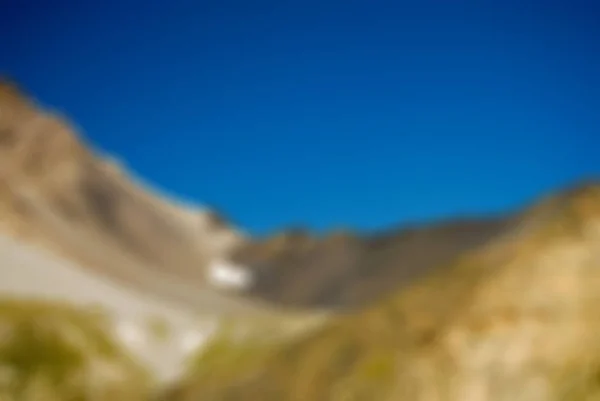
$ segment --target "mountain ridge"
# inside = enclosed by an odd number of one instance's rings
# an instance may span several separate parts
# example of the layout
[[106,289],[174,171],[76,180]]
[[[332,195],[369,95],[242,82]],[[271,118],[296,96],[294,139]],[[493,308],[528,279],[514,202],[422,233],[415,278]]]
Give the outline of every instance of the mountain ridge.
[[569,201],[597,186],[598,181],[590,178],[575,183],[556,192],[546,193],[519,209],[499,215],[484,217],[457,217],[431,223],[394,227],[368,234],[355,233],[349,230],[337,231],[321,236],[313,235],[307,230],[298,228],[286,231],[265,239],[251,239],[234,250],[231,258],[237,263],[248,266],[256,272],[256,283],[249,291],[249,295],[292,306],[333,308],[340,312],[366,305],[448,264],[464,253],[483,247],[487,244],[518,237],[526,237],[529,232],[545,224],[556,215],[560,215]]

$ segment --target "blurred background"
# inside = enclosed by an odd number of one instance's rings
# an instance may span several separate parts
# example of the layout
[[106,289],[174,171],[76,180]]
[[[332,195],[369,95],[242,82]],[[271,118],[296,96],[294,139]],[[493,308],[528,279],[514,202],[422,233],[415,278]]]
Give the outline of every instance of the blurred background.
[[590,401],[600,399],[600,156],[600,3],[592,1],[269,1],[133,1],[3,1],[0,10],[0,400],[13,401],[439,401]]

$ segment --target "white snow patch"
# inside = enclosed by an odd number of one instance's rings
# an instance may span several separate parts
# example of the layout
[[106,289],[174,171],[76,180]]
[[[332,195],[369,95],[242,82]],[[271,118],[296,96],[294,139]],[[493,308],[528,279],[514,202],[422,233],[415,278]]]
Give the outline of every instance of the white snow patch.
[[252,284],[253,278],[250,271],[242,266],[223,260],[218,259],[209,264],[208,278],[209,282],[215,286],[230,289],[234,289],[238,290],[247,288]]

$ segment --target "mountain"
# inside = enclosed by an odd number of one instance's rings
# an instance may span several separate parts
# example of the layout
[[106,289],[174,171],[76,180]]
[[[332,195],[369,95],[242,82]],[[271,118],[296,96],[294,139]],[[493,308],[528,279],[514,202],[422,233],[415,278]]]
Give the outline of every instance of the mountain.
[[[205,313],[206,297],[197,295],[211,290],[214,298],[225,291],[214,284],[224,276],[214,274],[215,269],[230,268],[249,274],[247,288],[219,297],[220,312],[237,314],[250,304],[287,309],[344,311],[362,307],[435,270],[449,264],[463,253],[514,232],[526,222],[531,225],[534,220],[521,212],[486,218],[464,218],[405,228],[401,227],[369,234],[341,230],[321,237],[302,229],[285,230],[265,239],[253,238],[221,217],[217,211],[186,203],[165,195],[136,177],[112,157],[98,153],[61,113],[41,105],[8,80],[0,80],[0,233],[49,250],[76,265],[132,289],[157,294]],[[234,308],[233,298],[242,299]]]
[[317,236],[304,229],[291,229],[264,239],[249,238],[235,247],[229,255],[230,260],[240,266],[244,266],[253,273],[254,282],[244,293],[250,297],[293,308],[316,308],[344,312],[363,307],[420,278],[450,264],[464,253],[506,237],[512,237],[518,232],[520,236],[544,222],[569,194],[565,193],[544,200],[526,209],[491,217],[469,217],[444,220],[433,223],[403,227],[397,227],[366,234],[349,231],[336,231],[323,236]]
[[115,250],[149,266],[160,270],[168,263],[170,272],[186,277],[198,277],[208,259],[230,247],[242,238],[241,234],[221,219],[216,212],[176,203],[133,179],[112,160],[95,154],[62,116],[55,112],[47,112],[25,96],[12,84],[3,81],[0,85],[0,173],[2,216],[4,225],[17,235],[41,241],[66,252],[69,247],[79,247],[67,233],[71,232],[110,244]]
[[573,187],[543,199],[522,211],[519,224],[513,230],[477,248],[459,255],[451,262],[427,274],[366,307],[332,319],[320,328],[286,344],[275,346],[253,341],[237,342],[224,335],[212,341],[199,356],[195,373],[168,394],[169,400],[200,401],[273,400],[318,401],[322,400],[419,401],[441,400],[508,401],[593,400],[600,396],[600,227],[600,183],[591,182]]
[[95,152],[59,113],[44,108],[28,97],[16,85],[3,80],[0,84],[0,232],[25,242],[44,247],[81,266],[131,286],[143,286],[141,277],[165,277],[184,286],[198,287],[207,284],[207,267],[221,255],[244,240],[245,235],[221,218],[217,212],[178,202],[143,184],[111,159]]
[[[250,273],[249,289],[238,291],[251,302],[285,308],[334,310],[362,306],[461,254],[500,235],[512,225],[512,218],[466,219],[407,229],[395,229],[371,235],[361,235],[350,232],[336,232],[323,238],[298,230],[288,230],[265,239],[252,238],[222,218],[218,212],[176,200],[143,183],[111,157],[99,154],[61,114],[42,105],[28,96],[12,82],[0,80],[0,233],[49,249],[80,266],[129,287],[161,294],[195,306],[202,304],[193,293],[198,289],[214,288],[214,268],[226,266]],[[173,282],[172,290],[166,290],[165,281]]]
[[323,237],[311,236],[307,231],[288,231],[260,241],[251,241],[236,249],[231,258],[235,263],[246,266],[254,272],[254,285],[248,290],[248,295],[291,307],[327,308],[341,311],[360,307],[377,299],[459,256],[463,252],[477,247],[506,232],[513,224],[512,218],[506,217],[443,221],[432,225],[390,230],[369,235],[363,235],[349,231],[332,233]]
[[[274,320],[285,322],[285,329],[310,321],[314,316],[292,315],[280,316],[276,308],[243,299],[214,285],[210,278],[212,269],[229,250],[246,240],[245,235],[221,218],[217,212],[179,202],[140,182],[111,159],[96,152],[59,113],[45,108],[25,94],[12,82],[0,81],[0,320],[5,328],[18,310],[32,310],[27,306],[17,308],[15,302],[41,302],[46,310],[61,310],[64,303],[84,314],[92,310],[101,310],[110,322],[106,335],[114,339],[161,381],[171,381],[183,372],[186,360],[224,320],[260,322],[264,325]],[[167,339],[159,341],[151,334],[149,321],[158,322],[170,333]],[[14,361],[12,350],[3,348],[7,353],[0,353],[0,376],[7,367],[2,360]],[[33,314],[33,328],[43,316]],[[29,362],[33,356],[18,354]],[[0,395],[4,389],[0,378]]]

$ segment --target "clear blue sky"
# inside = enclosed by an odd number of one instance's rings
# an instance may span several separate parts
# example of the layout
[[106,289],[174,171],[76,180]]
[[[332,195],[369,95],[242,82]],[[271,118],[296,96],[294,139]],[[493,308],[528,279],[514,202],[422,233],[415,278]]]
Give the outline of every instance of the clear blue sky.
[[96,146],[124,157],[130,168],[168,191],[217,207],[252,233],[263,234],[298,222],[319,230],[340,226],[369,230],[397,223],[428,220],[464,213],[485,214],[511,209],[538,195],[600,172],[600,5],[593,1],[386,1],[221,1],[194,1],[73,1],[44,5],[14,1],[0,13],[0,73],[8,74],[43,102],[66,112]]

